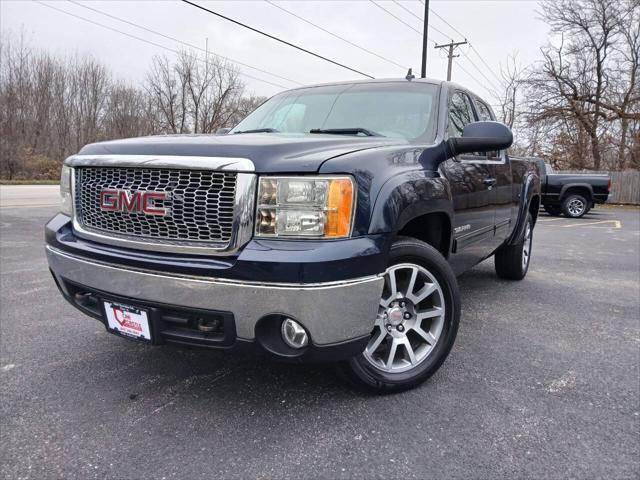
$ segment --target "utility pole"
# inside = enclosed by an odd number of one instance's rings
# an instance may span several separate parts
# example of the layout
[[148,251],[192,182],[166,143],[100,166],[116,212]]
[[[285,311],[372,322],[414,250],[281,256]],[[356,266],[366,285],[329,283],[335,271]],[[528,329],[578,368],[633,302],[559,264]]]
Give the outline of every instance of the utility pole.
[[429,0],[424,1],[425,6],[424,15],[423,38],[422,60],[421,73],[421,78],[425,78],[426,76],[427,57],[428,45],[428,31],[429,9]]
[[453,58],[460,56],[458,55],[453,55],[454,49],[460,45],[464,45],[468,43],[465,38],[465,40],[461,42],[455,42],[451,41],[451,42],[447,44],[437,45],[433,48],[444,48],[449,47],[448,60],[447,81],[451,81],[451,75]]

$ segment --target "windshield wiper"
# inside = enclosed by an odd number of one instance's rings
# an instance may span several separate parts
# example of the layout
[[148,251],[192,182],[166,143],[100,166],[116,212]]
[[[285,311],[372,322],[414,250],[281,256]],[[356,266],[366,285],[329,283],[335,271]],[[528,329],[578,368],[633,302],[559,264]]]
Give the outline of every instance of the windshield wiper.
[[234,132],[234,134],[255,133],[277,133],[280,131],[279,130],[272,128],[262,128],[258,129],[253,129],[241,131]]
[[367,136],[384,136],[369,129],[358,127],[354,127],[352,128],[343,128],[321,129],[311,129],[309,133],[314,134],[333,134],[352,135],[363,134]]

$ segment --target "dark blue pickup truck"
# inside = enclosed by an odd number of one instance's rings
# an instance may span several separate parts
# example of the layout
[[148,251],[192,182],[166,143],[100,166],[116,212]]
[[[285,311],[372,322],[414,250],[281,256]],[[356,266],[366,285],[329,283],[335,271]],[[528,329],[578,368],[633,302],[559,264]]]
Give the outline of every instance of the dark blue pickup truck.
[[531,257],[532,234],[540,204],[540,173],[534,161],[510,159],[505,150],[512,144],[511,130],[496,121],[489,104],[455,83],[426,80],[379,80],[330,84],[296,89],[273,96],[225,135],[185,135],[127,139],[88,145],[65,161],[61,178],[62,211],[46,225],[46,252],[53,276],[63,296],[82,312],[103,322],[109,332],[154,345],[169,343],[220,349],[256,348],[285,361],[337,361],[353,380],[382,392],[407,389],[425,380],[441,366],[455,341],[460,315],[460,300],[455,276],[493,255],[498,276],[519,281],[526,275]]

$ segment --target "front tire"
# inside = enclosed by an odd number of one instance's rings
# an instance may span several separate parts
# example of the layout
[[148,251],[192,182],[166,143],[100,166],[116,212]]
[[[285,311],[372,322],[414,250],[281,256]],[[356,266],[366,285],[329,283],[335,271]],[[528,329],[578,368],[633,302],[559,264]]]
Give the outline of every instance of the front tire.
[[586,199],[582,196],[577,194],[572,194],[567,197],[563,202],[562,207],[563,212],[566,217],[573,218],[581,218],[588,210],[588,203]]
[[514,280],[522,280],[526,275],[529,267],[532,249],[533,227],[533,223],[531,215],[527,214],[525,230],[523,237],[517,244],[502,246],[495,254],[494,260],[496,273],[500,278]]
[[342,365],[348,376],[358,384],[379,392],[389,393],[410,389],[422,383],[437,371],[448,355],[456,338],[460,314],[460,303],[456,277],[445,258],[434,248],[419,240],[400,237],[391,247],[389,262],[385,275],[385,283],[371,339],[363,353],[349,360]]

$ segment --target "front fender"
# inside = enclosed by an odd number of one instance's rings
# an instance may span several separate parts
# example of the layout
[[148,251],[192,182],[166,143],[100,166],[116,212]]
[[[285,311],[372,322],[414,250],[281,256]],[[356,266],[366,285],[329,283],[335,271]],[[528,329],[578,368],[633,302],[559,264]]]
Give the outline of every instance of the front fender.
[[380,190],[374,204],[370,222],[369,233],[397,232],[413,218],[430,213],[445,213],[451,221],[453,214],[453,203],[450,188],[447,181],[434,172],[421,170],[403,172],[387,180]]

